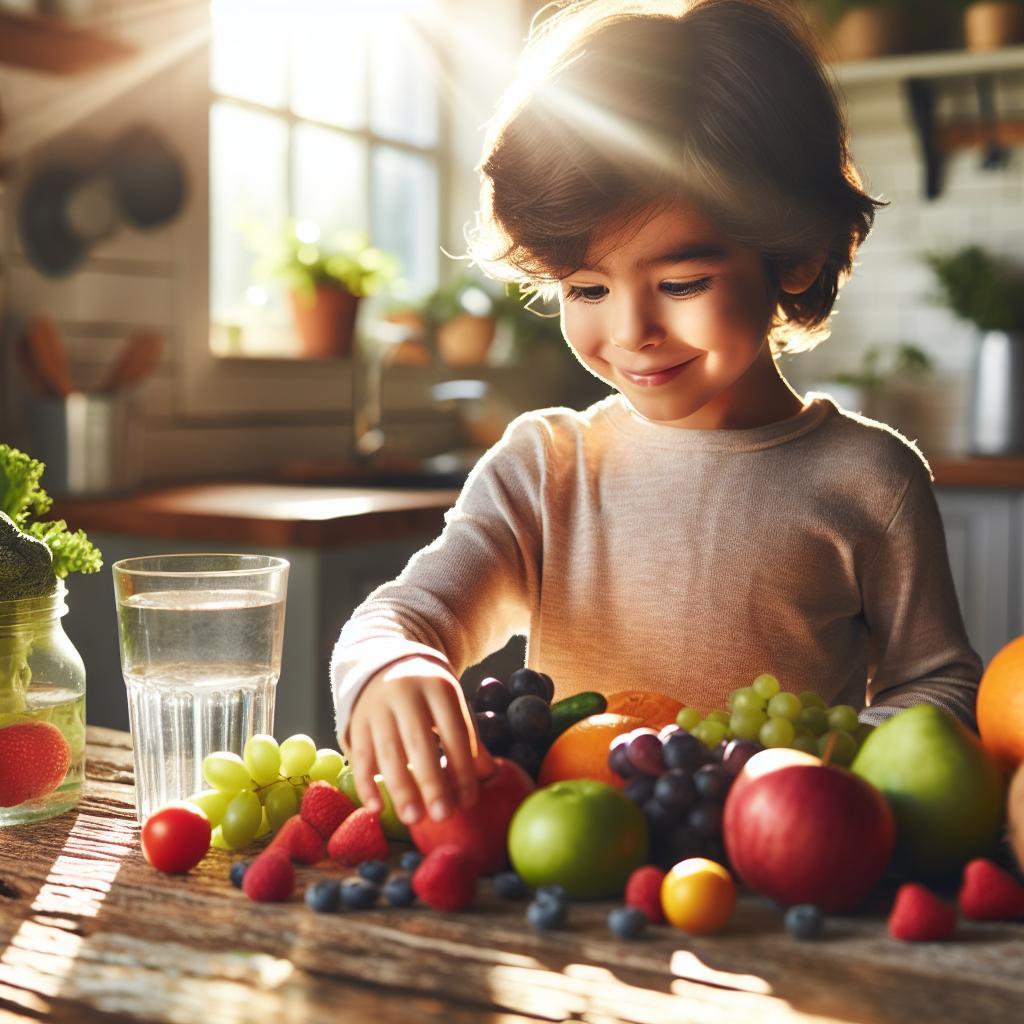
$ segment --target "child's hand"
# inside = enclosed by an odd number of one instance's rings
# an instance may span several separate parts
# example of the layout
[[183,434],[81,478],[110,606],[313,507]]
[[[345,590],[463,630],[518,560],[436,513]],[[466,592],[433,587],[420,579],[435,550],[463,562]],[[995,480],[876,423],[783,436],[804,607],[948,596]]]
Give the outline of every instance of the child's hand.
[[[429,658],[411,657],[389,666],[372,677],[359,695],[349,726],[350,746],[358,795],[366,808],[377,812],[383,807],[373,775],[382,773],[400,820],[410,825],[427,814],[436,821],[445,818],[459,805],[470,807],[478,797],[478,778],[486,777],[494,768],[492,757],[478,740],[473,721],[458,679],[439,662]],[[448,762],[447,770],[441,768],[437,740],[441,739]]]

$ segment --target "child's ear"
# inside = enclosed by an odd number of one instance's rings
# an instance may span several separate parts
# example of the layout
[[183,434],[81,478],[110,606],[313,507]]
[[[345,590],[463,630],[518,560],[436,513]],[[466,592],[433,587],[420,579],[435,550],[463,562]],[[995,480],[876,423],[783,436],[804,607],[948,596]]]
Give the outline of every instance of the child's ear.
[[779,271],[779,286],[785,292],[792,294],[800,294],[807,290],[814,283],[821,271],[824,264],[824,258],[815,258],[800,263],[782,267]]

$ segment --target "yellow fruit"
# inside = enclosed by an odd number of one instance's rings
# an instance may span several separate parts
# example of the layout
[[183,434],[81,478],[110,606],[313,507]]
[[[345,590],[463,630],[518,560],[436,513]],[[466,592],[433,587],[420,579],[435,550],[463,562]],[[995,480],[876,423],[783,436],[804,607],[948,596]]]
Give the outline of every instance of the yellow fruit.
[[1024,635],[1009,642],[994,656],[985,670],[979,685],[976,704],[976,716],[982,744],[1007,773],[1024,760]]
[[670,924],[692,934],[709,934],[721,930],[731,918],[736,905],[736,886],[728,870],[716,861],[697,857],[687,859],[675,865],[664,878],[661,889],[661,902],[663,911]]
[[1008,826],[1010,843],[1019,865],[1024,871],[1024,764],[1015,771],[1009,790],[1007,804]]

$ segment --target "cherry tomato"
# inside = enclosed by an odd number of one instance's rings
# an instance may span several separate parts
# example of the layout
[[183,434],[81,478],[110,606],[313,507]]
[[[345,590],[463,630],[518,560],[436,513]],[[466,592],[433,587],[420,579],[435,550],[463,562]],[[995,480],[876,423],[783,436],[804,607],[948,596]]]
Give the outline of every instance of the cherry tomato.
[[142,829],[141,840],[143,852],[148,863],[156,869],[166,873],[186,873],[200,861],[209,849],[211,838],[211,828],[208,818],[199,808],[186,804],[172,804],[158,810],[149,817]]
[[694,934],[707,934],[718,931],[725,926],[734,911],[736,900],[736,886],[728,870],[717,862],[703,858],[689,858],[675,865],[663,879],[661,890],[661,904],[666,917],[673,926]]

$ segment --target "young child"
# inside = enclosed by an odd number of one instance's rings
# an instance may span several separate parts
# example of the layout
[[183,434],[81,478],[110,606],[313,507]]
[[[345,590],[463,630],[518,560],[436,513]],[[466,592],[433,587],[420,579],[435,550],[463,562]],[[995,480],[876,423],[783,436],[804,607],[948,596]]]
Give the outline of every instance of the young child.
[[[774,355],[809,347],[822,338],[839,286],[880,205],[863,191],[850,159],[839,103],[800,21],[781,4],[759,0],[678,0],[672,3],[577,3],[556,15],[529,45],[523,75],[497,116],[482,158],[483,212],[473,254],[497,274],[558,290],[564,336],[580,362],[617,392],[580,413],[561,407],[523,414],[474,468],[439,537],[359,607],[343,630],[331,665],[339,736],[354,760],[359,795],[370,808],[380,806],[372,775],[382,772],[403,821],[438,818],[477,799],[477,777],[490,770],[458,682],[461,672],[520,633],[528,637],[527,664],[554,677],[558,698],[583,690],[650,689],[703,708],[723,707],[728,692],[769,670],[791,691],[816,690],[829,704],[851,703],[873,724],[911,704],[933,701],[971,723],[981,665],[964,632],[927,465],[915,447],[881,424],[846,413],[823,396],[800,398],[780,374]],[[452,768],[438,769],[438,737]]]

